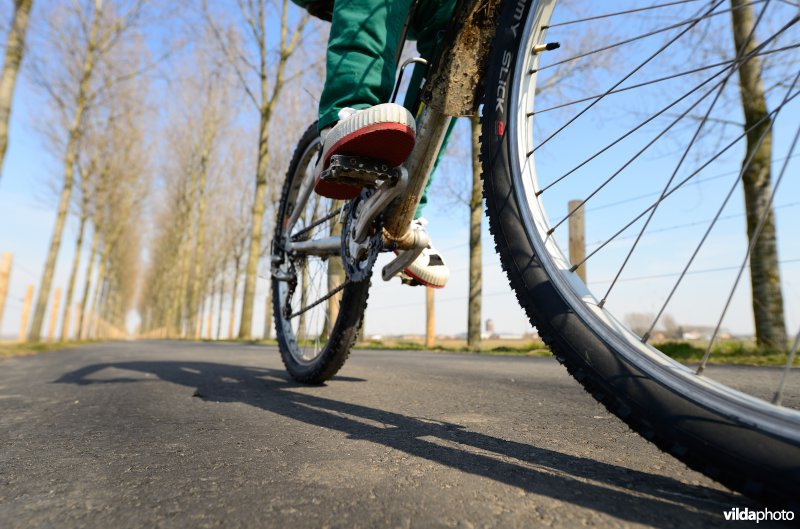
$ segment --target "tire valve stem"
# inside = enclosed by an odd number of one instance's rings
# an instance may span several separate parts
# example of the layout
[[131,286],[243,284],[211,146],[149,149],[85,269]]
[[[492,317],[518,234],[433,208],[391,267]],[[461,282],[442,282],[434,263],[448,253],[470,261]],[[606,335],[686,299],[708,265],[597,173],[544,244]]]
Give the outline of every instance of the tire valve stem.
[[550,42],[552,43],[539,44],[534,46],[532,52],[533,54],[537,54],[546,51],[552,51],[560,48],[560,43],[556,42]]

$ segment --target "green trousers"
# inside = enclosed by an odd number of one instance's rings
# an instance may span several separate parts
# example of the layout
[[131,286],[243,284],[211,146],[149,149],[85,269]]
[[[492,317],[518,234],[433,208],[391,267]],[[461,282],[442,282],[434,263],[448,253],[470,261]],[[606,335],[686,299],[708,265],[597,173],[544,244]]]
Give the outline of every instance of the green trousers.
[[[411,6],[412,0],[335,0],[326,60],[326,79],[319,110],[319,129],[326,127],[338,121],[338,111],[346,107],[361,109],[390,101],[398,66],[396,59],[400,37]],[[451,20],[456,0],[419,0],[409,25],[408,38],[416,41],[419,54],[428,61],[432,60],[447,25]],[[409,89],[403,105],[413,112],[419,91]],[[418,85],[425,72],[417,65],[413,73],[410,86]],[[455,122],[453,119],[437,159],[434,173],[444,152]],[[432,181],[431,177],[414,218],[418,218],[427,202],[427,193]],[[307,5],[309,0],[292,0],[300,5]]]

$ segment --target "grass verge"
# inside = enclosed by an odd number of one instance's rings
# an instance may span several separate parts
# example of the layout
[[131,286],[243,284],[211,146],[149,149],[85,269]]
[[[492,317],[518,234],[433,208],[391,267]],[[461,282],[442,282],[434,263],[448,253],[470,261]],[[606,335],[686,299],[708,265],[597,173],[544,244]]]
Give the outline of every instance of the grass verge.
[[50,342],[28,343],[6,342],[0,342],[0,358],[23,356],[27,356],[47,352],[51,352],[87,344],[96,342],[94,341],[74,341],[72,342]]
[[435,346],[431,348],[426,347],[422,341],[391,339],[383,340],[373,340],[356,343],[355,348],[362,349],[385,350],[428,350],[438,352],[451,352],[496,355],[531,356],[550,356],[550,351],[542,341],[497,340],[484,340],[479,347],[469,347],[464,340],[438,340]]
[[[726,364],[772,366],[784,366],[787,361],[787,353],[757,347],[754,343],[735,340],[719,341],[712,349],[709,362],[713,364]],[[672,358],[684,363],[698,363],[702,361],[707,347],[707,343],[699,342],[669,341],[653,345]],[[800,358],[796,357],[793,366],[800,366]]]
[[[430,350],[442,352],[453,352],[495,355],[532,356],[548,356],[552,353],[542,341],[496,340],[486,340],[478,347],[467,347],[465,340],[438,340],[434,348],[427,348],[421,340],[384,339],[380,341],[375,340],[356,343],[356,348],[383,350]],[[787,353],[758,348],[754,343],[740,340],[728,340],[719,342],[713,347],[710,359],[710,364],[723,364],[769,366],[784,366],[787,360]],[[682,363],[700,363],[708,344],[701,342],[668,341],[653,345],[668,356]],[[794,366],[800,366],[800,355],[795,359]]]

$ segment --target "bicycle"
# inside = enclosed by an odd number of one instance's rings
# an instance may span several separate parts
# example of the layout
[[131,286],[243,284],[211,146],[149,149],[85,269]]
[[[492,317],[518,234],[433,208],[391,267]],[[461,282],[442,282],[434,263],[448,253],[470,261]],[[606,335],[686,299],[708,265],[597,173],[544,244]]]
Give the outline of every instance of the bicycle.
[[[698,246],[685,245],[692,255],[648,330],[635,333],[621,323],[608,294],[619,291],[625,268],[655,215],[670,204],[667,199],[702,181],[696,176],[720,161],[731,148],[723,146],[707,160],[700,170],[684,175],[698,138],[707,134],[725,91],[736,84],[734,75],[758,58],[781,57],[789,63],[768,99],[773,105],[763,137],[785,127],[783,118],[796,102],[798,79],[791,54],[799,45],[785,40],[796,32],[800,9],[794,2],[758,0],[746,5],[763,9],[734,59],[671,72],[632,85],[626,81],[662,60],[682,60],[688,53],[663,53],[693,31],[709,27],[743,7],[722,8],[724,0],[675,0],[612,12],[600,12],[561,21],[556,15],[561,7],[557,0],[460,1],[453,25],[423,84],[415,150],[402,168],[388,168],[369,160],[339,159],[337,171],[368,188],[347,205],[312,195],[313,167],[319,144],[315,124],[306,131],[295,150],[283,188],[272,249],[274,315],[281,355],[293,379],[317,385],[332,377],[343,365],[355,341],[367,302],[372,268],[380,251],[407,250],[381,270],[384,281],[393,278],[428,243],[407,230],[451,117],[474,114],[483,101],[481,158],[487,212],[501,262],[520,304],[558,360],[607,409],[665,452],[730,488],[769,503],[796,504],[800,495],[800,412],[780,403],[797,346],[796,340],[772,403],[708,378],[705,366],[736,288],[761,227],[749,240],[746,254],[699,369],[690,368],[669,358],[648,342],[667,304],[678,299],[676,289],[690,272],[710,232],[717,225],[737,183],[754,159],[744,160],[735,181]],[[558,230],[579,207],[551,220],[544,207],[567,202],[554,189],[634,134],[643,134],[660,119],[668,119],[672,110],[683,115],[665,129],[669,132],[696,109],[689,147],[679,146],[680,160],[665,186],[657,185],[643,210],[599,246],[609,248],[638,221],[643,227],[603,297],[597,297],[575,271],[591,256],[572,264],[562,251]],[[544,74],[589,55],[578,53],[543,65],[543,57],[559,48],[548,36],[559,30],[574,31],[560,42],[580,41],[580,24],[611,24],[611,19],[658,20],[652,13],[697,8],[667,28],[597,46],[601,53],[635,43],[641,48],[627,58],[642,64],[631,70],[622,69],[597,95],[548,106],[539,101]],[[622,126],[622,118],[603,123],[601,134],[575,133],[570,127],[611,95],[709,76],[640,125],[614,136],[607,130]],[[652,168],[655,161],[637,154],[633,159],[611,158],[611,179],[589,179],[581,208],[601,192],[609,192],[617,177],[634,164]],[[539,134],[541,115],[582,103],[584,108],[564,124]],[[756,43],[756,27],[763,20],[779,20],[772,34]],[[777,158],[780,169],[775,191],[795,154],[797,135],[784,158]],[[546,159],[541,147],[558,143],[567,142],[570,153]],[[585,146],[593,153],[586,161],[568,160],[574,147]],[[663,33],[668,42],[644,49],[643,40]],[[758,225],[762,227],[772,214],[766,212]]]

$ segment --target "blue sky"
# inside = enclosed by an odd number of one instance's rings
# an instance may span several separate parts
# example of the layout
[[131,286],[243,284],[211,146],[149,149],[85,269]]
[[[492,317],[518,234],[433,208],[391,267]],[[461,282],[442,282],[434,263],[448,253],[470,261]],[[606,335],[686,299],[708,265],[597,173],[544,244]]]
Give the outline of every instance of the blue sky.
[[[55,195],[51,185],[61,177],[60,153],[50,153],[36,127],[42,105],[25,74],[18,82],[11,123],[10,142],[0,185],[0,252],[14,252],[11,287],[0,336],[16,336],[19,328],[19,311],[27,284],[38,284],[55,217]],[[608,302],[621,316],[628,312],[655,312],[669,285],[670,277],[654,277],[679,271],[690,240],[695,240],[701,227],[683,225],[707,220],[733,177],[719,176],[735,171],[742,157],[741,149],[701,176],[701,183],[686,187],[673,207],[657,215],[639,251]],[[465,332],[467,308],[467,208],[447,200],[439,190],[426,213],[432,237],[453,271],[449,287],[436,293],[437,332],[445,335]],[[610,187],[587,205],[587,242],[589,246],[611,233],[632,214],[628,206],[644,206],[653,197],[633,200],[640,195],[659,191],[671,169],[665,156],[686,144],[686,133],[682,133],[626,172]],[[367,334],[415,334],[424,332],[424,290],[400,286],[398,280],[386,283],[375,277],[366,319]],[[797,162],[793,162],[776,205],[779,231],[785,301],[789,332],[795,332],[800,320],[800,249],[796,243],[795,227],[800,223],[800,210],[794,197],[800,196]],[[499,332],[519,335],[532,328],[517,304],[499,264],[489,232],[484,225],[484,250],[483,319],[491,318]],[[579,151],[587,153],[630,125],[630,120],[605,120],[600,116],[585,121],[584,127],[564,136],[563,141],[538,157],[539,174],[545,181],[579,160]],[[736,270],[711,274],[699,273],[689,277],[668,310],[682,323],[712,325],[724,292]],[[735,196],[712,242],[697,261],[696,270],[737,266],[745,243],[740,194]],[[611,154],[566,186],[554,187],[545,204],[553,221],[566,214],[566,201],[581,197],[600,174],[607,174],[624,159],[624,154]],[[589,285],[600,292],[609,283],[630,240],[615,243],[588,263]],[[747,281],[737,293],[725,326],[737,333],[750,333],[752,328]],[[76,223],[71,219],[64,236],[53,286],[65,288],[73,253]],[[266,265],[258,282],[254,332],[260,334],[263,324]],[[786,147],[796,121],[787,118],[776,125],[776,151]],[[467,176],[470,167],[463,157],[449,159],[444,168],[451,176]],[[634,116],[652,109],[643,105],[632,109]],[[644,54],[647,47],[640,47],[631,60]],[[624,102],[608,111],[617,116]],[[789,117],[800,115],[796,103]],[[563,230],[555,234],[563,242],[566,235]],[[625,207],[613,205],[631,198]],[[77,281],[82,285],[83,264]],[[599,85],[608,80],[600,74]]]

